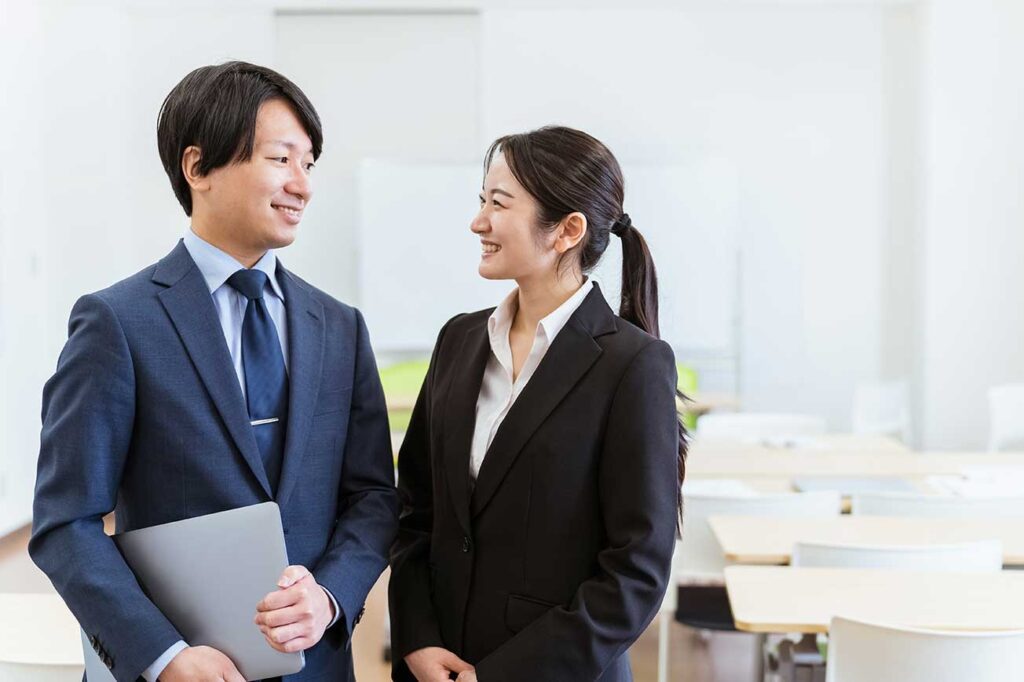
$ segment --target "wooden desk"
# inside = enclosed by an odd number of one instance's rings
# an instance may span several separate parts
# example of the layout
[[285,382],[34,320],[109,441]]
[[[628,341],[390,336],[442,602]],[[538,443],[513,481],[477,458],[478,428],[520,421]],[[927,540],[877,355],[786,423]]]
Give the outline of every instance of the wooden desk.
[[701,439],[699,434],[691,444],[691,452],[704,453],[758,454],[764,452],[845,453],[907,453],[912,452],[907,446],[898,440],[887,436],[875,435],[861,435],[842,433],[834,433],[797,438],[785,441],[770,439],[761,440],[716,438],[712,439]]
[[891,476],[909,478],[922,478],[932,475],[958,475],[968,469],[976,467],[1004,467],[1024,472],[1024,453],[961,453],[867,452],[857,453],[845,451],[827,452],[815,452],[761,448],[757,450],[738,452],[715,452],[697,449],[691,452],[687,461],[687,476],[730,478],[754,478],[758,477],[789,478],[796,476]]
[[0,661],[25,664],[30,663],[57,666],[84,666],[79,625],[59,596],[55,594],[20,594],[0,593],[0,652]]
[[748,516],[716,516],[709,519],[711,530],[722,547],[726,560],[733,563],[774,565],[790,563],[792,547],[797,541],[873,545],[900,545],[945,544],[992,539],[1002,540],[1005,565],[1024,566],[1024,519],[942,519],[891,517],[845,516],[823,519],[799,518],[772,518]]
[[827,632],[832,616],[842,616],[876,622],[935,629],[988,630],[1024,628],[1024,571],[1003,571],[996,573],[952,573],[874,570],[745,566],[730,566],[725,569],[726,587],[737,628],[748,632]]

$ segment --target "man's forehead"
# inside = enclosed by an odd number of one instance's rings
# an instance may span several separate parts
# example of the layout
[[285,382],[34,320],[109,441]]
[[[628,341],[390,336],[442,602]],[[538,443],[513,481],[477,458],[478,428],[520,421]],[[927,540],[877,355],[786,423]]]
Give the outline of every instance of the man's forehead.
[[304,154],[312,152],[312,144],[307,135],[302,137],[305,137],[301,141],[297,139],[289,139],[278,137],[274,137],[262,140],[257,136],[256,145],[278,146],[286,148],[290,151]]

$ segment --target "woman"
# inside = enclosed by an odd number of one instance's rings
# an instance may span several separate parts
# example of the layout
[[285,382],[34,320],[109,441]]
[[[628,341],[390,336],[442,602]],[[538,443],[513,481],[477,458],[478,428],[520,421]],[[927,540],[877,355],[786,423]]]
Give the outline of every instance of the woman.
[[[395,679],[504,681],[632,680],[626,651],[657,613],[668,579],[679,511],[685,444],[675,405],[675,367],[671,348],[658,338],[656,273],[646,243],[623,210],[623,178],[617,161],[606,147],[585,133],[564,127],[550,127],[498,139],[488,150],[480,211],[470,226],[483,244],[479,272],[487,279],[514,279],[518,286],[497,308],[456,316],[442,328],[399,457],[399,486],[404,505],[399,535],[393,548],[390,593]],[[614,234],[623,241],[622,305],[617,318],[586,274],[594,267]]]

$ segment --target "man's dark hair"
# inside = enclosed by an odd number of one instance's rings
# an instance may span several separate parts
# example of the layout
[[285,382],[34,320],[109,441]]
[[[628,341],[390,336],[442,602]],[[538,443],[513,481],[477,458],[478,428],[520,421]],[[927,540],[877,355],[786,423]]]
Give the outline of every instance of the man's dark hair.
[[172,89],[162,104],[157,125],[159,154],[176,196],[188,216],[192,215],[192,201],[190,187],[182,171],[182,157],[187,147],[195,145],[201,149],[199,172],[203,175],[231,163],[248,161],[252,156],[257,115],[262,104],[271,99],[282,99],[290,105],[311,140],[314,160],[320,156],[322,149],[322,130],[319,116],[305,94],[287,78],[271,69],[240,61],[232,61],[222,64],[198,68],[190,73]]

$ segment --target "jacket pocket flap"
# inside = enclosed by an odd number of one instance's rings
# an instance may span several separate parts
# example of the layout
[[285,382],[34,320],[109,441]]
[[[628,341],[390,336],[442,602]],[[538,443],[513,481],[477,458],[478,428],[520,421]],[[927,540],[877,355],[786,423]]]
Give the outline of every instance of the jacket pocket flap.
[[515,634],[556,606],[556,604],[537,599],[509,594],[507,601],[505,618],[507,627]]

